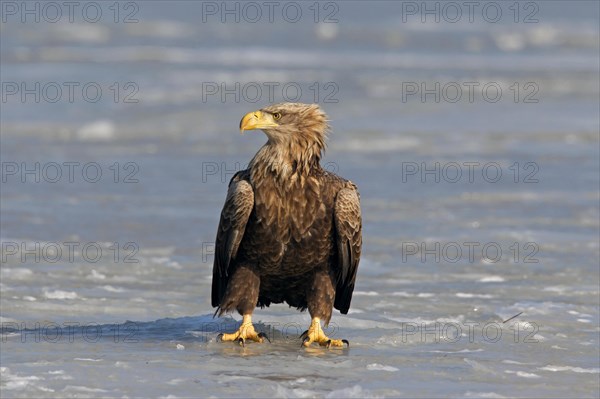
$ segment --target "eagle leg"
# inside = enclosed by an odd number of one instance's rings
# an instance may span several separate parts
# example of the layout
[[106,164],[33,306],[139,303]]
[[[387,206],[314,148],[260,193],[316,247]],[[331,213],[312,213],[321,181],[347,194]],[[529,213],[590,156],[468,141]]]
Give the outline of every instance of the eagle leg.
[[349,348],[349,341],[344,339],[340,340],[336,339],[331,339],[325,335],[321,327],[320,320],[318,317],[313,317],[311,324],[308,330],[304,332],[301,336],[303,339],[302,345],[305,347],[308,347],[314,342],[318,343],[320,346],[324,346],[328,348],[333,347],[343,347],[345,343]]
[[309,329],[301,335],[302,345],[306,347],[310,346],[314,341],[321,346],[332,347],[343,347],[345,343],[349,348],[349,342],[346,340],[335,340],[331,339],[324,334],[320,322],[322,318],[326,327],[331,319],[333,305],[335,297],[335,290],[333,286],[331,274],[323,270],[319,270],[313,275],[311,283],[307,291],[307,306],[312,319]]
[[245,346],[245,342],[249,340],[262,343],[265,339],[271,342],[265,333],[257,333],[251,321],[253,311],[257,303],[260,284],[260,278],[252,268],[247,266],[241,266],[236,269],[228,283],[225,294],[217,311],[219,315],[236,309],[243,317],[242,323],[237,331],[233,333],[222,333],[217,336],[217,341],[237,341],[241,346]]
[[251,314],[243,314],[243,320],[239,328],[236,332],[232,333],[222,333],[217,336],[217,341],[234,341],[238,342],[240,346],[245,346],[246,340],[263,343],[265,339],[270,341],[267,335],[263,333],[257,333],[252,323],[251,318]]

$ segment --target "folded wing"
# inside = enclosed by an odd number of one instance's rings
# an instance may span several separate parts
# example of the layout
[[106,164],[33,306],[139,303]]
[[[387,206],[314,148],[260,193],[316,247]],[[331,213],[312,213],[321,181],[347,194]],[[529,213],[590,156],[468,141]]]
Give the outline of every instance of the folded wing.
[[361,252],[362,240],[362,225],[359,195],[356,188],[353,184],[349,187],[344,188],[338,192],[335,202],[334,218],[335,222],[335,236],[338,254],[337,263],[334,267],[335,272],[337,276],[336,293],[334,307],[344,314],[348,313],[354,287]]
[[246,225],[254,205],[254,193],[252,187],[249,182],[240,178],[238,173],[232,179],[230,183],[225,203],[222,211],[215,244],[215,254],[213,268],[212,293],[212,307],[218,307],[225,293],[229,277],[232,273],[232,267],[245,231]]

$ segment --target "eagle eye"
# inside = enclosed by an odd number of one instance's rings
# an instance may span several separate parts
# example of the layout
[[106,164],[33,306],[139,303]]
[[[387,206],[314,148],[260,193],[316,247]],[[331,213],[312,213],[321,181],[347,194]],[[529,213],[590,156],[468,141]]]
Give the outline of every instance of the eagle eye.
[[276,112],[272,114],[274,115],[273,116],[274,120],[279,120],[281,117],[282,116],[281,113],[277,112]]

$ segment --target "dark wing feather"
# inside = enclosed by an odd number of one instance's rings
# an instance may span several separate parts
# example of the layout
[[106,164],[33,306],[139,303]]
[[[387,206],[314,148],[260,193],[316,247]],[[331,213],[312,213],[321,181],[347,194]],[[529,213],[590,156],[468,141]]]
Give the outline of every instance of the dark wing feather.
[[222,211],[215,244],[215,254],[213,268],[212,293],[212,307],[218,307],[224,295],[231,272],[232,261],[236,257],[238,249],[244,235],[246,225],[254,205],[254,193],[252,187],[248,181],[242,179],[239,172],[232,179],[230,183],[226,200]]
[[334,307],[344,314],[348,313],[354,287],[361,252],[362,240],[362,225],[359,196],[356,186],[352,184],[344,188],[338,192],[335,202],[334,216],[335,222],[335,237],[338,255],[337,263],[335,270],[337,277],[336,293]]

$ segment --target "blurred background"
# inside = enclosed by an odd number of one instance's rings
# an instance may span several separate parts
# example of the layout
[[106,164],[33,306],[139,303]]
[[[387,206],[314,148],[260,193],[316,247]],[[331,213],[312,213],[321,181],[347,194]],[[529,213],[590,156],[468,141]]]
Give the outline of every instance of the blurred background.
[[[236,2],[167,1],[27,2],[3,1],[0,31],[1,80],[1,246],[2,391],[6,397],[75,396],[274,396],[525,396],[598,397],[599,362],[600,150],[599,2],[587,1],[412,2],[408,1]],[[331,320],[338,332],[354,346],[345,354],[298,350],[295,339],[309,319],[284,305],[256,311],[262,327],[283,337],[270,346],[254,345],[244,351],[214,342],[215,333],[205,327],[216,320],[234,329],[234,319],[213,319],[209,298],[215,232],[230,177],[246,165],[266,139],[262,132],[237,133],[244,113],[281,101],[316,102],[330,115],[332,132],[322,166],[355,182],[361,191],[364,247],[351,314]],[[84,328],[70,341],[65,323],[101,326],[100,338],[90,340]],[[454,341],[442,334],[444,322],[462,326]],[[488,322],[501,329],[497,342],[480,328]],[[473,340],[464,325],[480,323]],[[123,330],[134,335],[136,342],[124,341]],[[501,322],[523,311],[511,324]],[[285,322],[300,326],[287,331]]]

